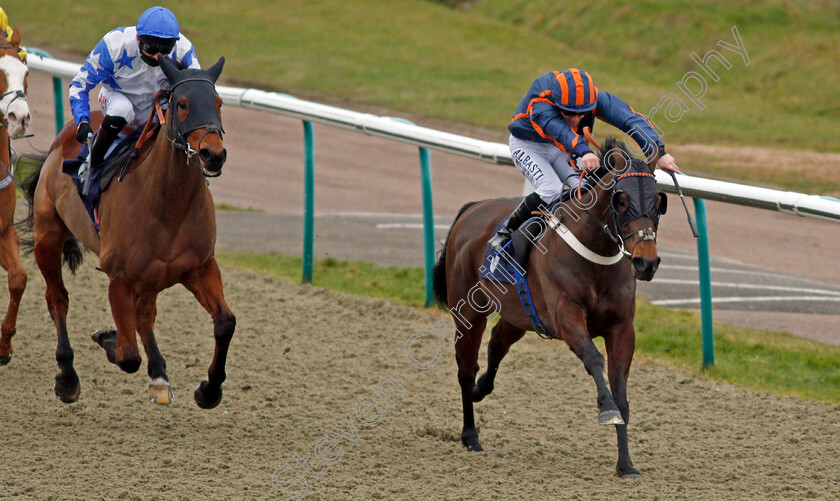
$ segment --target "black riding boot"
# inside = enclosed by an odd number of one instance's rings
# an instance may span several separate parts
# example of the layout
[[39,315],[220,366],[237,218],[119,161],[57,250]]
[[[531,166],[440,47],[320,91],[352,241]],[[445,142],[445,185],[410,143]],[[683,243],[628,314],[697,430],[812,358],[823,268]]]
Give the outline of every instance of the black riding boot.
[[534,192],[525,197],[516,209],[512,213],[501,227],[489,241],[488,244],[494,251],[501,252],[504,247],[509,241],[511,237],[511,233],[532,216],[532,212],[538,209],[543,202],[538,194]]
[[100,168],[104,160],[105,155],[122,129],[127,123],[125,119],[121,117],[106,116],[102,123],[98,134],[91,148],[89,167],[92,171]]

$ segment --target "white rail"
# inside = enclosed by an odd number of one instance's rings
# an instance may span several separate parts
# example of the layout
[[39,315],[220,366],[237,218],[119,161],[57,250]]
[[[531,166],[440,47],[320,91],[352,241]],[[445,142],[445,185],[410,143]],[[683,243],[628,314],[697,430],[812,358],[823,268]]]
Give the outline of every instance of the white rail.
[[[490,163],[512,165],[508,145],[474,139],[419,126],[397,122],[389,118],[347,110],[299,99],[288,95],[252,89],[218,86],[217,90],[227,105],[271,112],[308,121],[359,131],[368,134],[453,154],[479,159]],[[684,175],[679,175],[679,182],[685,194],[694,197],[792,214],[840,222],[840,200],[794,192],[769,189]],[[28,64],[31,69],[59,77],[72,78],[80,64],[42,57],[34,54],[29,56]],[[675,193],[673,181],[665,172],[657,171],[657,181],[663,191]]]

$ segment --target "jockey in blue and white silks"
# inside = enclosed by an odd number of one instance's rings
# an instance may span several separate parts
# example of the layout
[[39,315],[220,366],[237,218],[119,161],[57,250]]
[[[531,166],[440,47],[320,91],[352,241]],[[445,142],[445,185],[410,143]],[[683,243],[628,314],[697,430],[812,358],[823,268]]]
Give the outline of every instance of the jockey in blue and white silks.
[[547,206],[561,196],[564,184],[574,189],[579,182],[575,169],[569,162],[576,161],[578,166],[587,172],[599,167],[599,159],[590,149],[583,135],[583,127],[593,128],[596,117],[629,134],[641,147],[646,157],[659,157],[656,166],[668,172],[680,172],[673,157],[665,151],[665,146],[655,129],[645,116],[637,112],[615,95],[598,90],[589,74],[575,67],[562,72],[549,72],[535,79],[528,91],[521,100],[508,127],[510,134],[509,143],[514,164],[534,186],[535,192],[527,195],[487,244],[499,253],[510,239],[510,235],[543,203]]
[[71,109],[77,126],[76,138],[80,142],[85,142],[90,132],[89,92],[100,83],[99,104],[105,117],[89,158],[89,163],[94,168],[98,167],[119,132],[125,127],[136,129],[142,127],[151,114],[155,92],[169,85],[157,59],[158,55],[168,56],[184,67],[200,68],[194,49],[190,41],[180,33],[177,20],[170,10],[159,6],[150,8],[141,14],[136,26],[118,28],[106,34],[90,53],[70,84],[69,91]]

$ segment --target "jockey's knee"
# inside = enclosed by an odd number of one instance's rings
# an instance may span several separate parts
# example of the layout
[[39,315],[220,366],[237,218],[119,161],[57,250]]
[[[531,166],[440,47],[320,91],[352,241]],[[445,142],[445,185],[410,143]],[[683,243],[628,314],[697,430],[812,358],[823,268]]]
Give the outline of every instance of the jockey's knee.
[[546,185],[541,186],[535,190],[539,196],[545,206],[548,207],[561,196],[563,189],[562,185],[556,184],[550,184],[546,183]]
[[135,118],[135,113],[134,106],[127,97],[117,98],[116,93],[112,93],[102,107],[102,112],[106,115],[106,119],[111,118],[115,119],[120,118],[126,122],[124,123],[132,123]]

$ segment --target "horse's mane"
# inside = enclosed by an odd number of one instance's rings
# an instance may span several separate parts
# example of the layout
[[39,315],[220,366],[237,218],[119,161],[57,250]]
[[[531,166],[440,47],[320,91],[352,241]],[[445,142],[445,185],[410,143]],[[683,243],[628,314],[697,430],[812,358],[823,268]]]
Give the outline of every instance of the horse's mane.
[[631,165],[627,168],[627,172],[642,172],[651,173],[650,168],[644,160],[634,157],[625,143],[611,136],[607,137],[602,145],[598,155],[601,160],[601,166],[596,173],[599,177],[605,175],[610,169],[614,168],[614,150],[620,150],[626,157],[631,159]]

